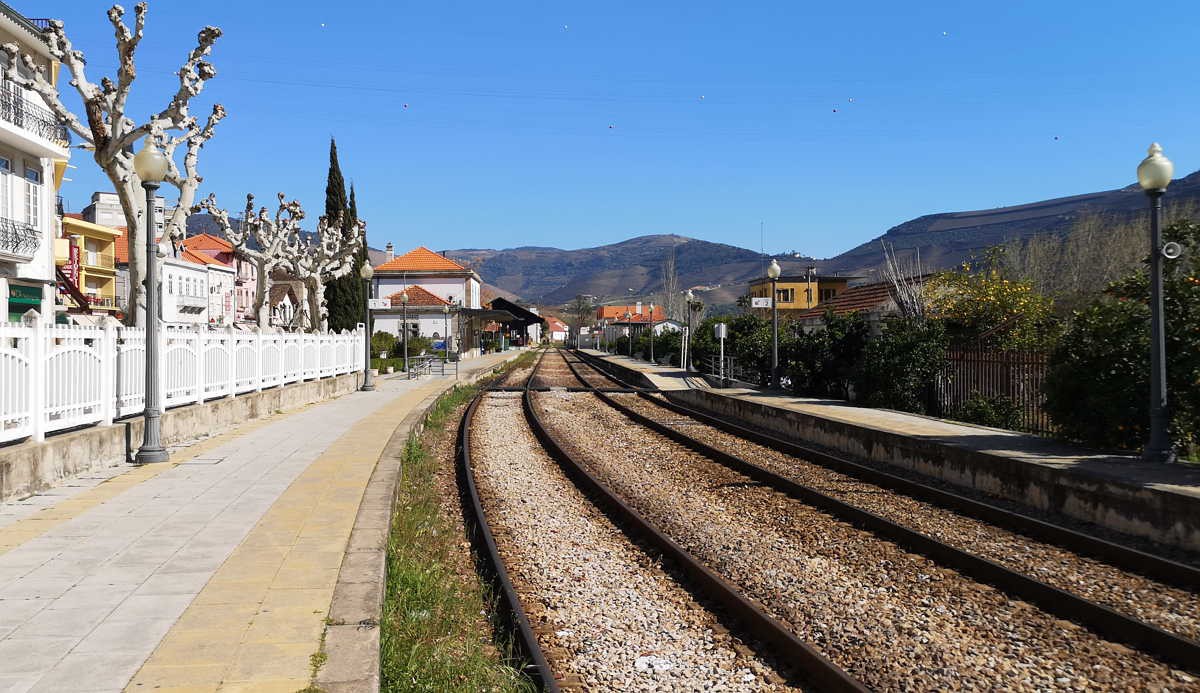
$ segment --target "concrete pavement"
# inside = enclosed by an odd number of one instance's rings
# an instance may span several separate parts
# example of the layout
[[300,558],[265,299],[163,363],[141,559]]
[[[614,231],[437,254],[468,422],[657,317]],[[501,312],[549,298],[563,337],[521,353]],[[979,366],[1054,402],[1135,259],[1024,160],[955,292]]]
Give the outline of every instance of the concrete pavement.
[[[355,394],[251,423],[175,452],[170,463],[127,470],[111,478],[84,480],[73,489],[56,490],[23,507],[0,507],[0,691],[239,690],[296,690],[308,685],[341,561],[366,483],[390,435],[405,414],[430,395],[453,384],[453,379],[383,378],[376,392]],[[464,362],[464,371],[490,368],[513,353]]]

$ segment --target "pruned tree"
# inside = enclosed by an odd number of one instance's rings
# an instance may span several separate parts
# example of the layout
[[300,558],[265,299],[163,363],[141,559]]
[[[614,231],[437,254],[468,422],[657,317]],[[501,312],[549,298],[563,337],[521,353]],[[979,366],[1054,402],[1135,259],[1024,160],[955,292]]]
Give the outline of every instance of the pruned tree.
[[662,266],[664,301],[665,314],[668,319],[681,320],[685,317],[683,312],[676,259],[676,250],[673,244],[667,251]]
[[211,194],[195,207],[194,212],[202,209],[211,215],[235,249],[235,253],[253,263],[256,273],[256,284],[254,312],[258,326],[265,329],[270,325],[269,295],[273,281],[271,274],[276,269],[292,270],[292,259],[302,246],[299,226],[306,215],[298,201],[287,201],[284,193],[278,193],[279,206],[273,217],[265,206],[255,211],[253,194],[248,194],[242,221],[237,224],[231,223],[228,212],[217,205],[215,195]]
[[[191,102],[217,72],[206,59],[222,31],[209,25],[199,31],[196,44],[178,71],[179,86],[165,107],[139,124],[127,114],[127,103],[136,76],[135,55],[144,32],[148,3],[140,1],[135,7],[133,28],[124,22],[125,9],[115,4],[106,13],[115,31],[116,51],[119,62],[115,78],[104,76],[97,84],[87,77],[84,53],[74,48],[61,21],[52,20],[45,35],[50,55],[70,72],[70,82],[83,103],[83,120],[65,105],[52,77],[13,42],[0,46],[8,60],[3,73],[7,79],[38,94],[54,116],[82,139],[84,148],[91,149],[95,161],[110,179],[121,203],[129,233],[129,269],[127,322],[144,325],[145,226],[141,219],[152,218],[153,210],[145,210],[145,196],[133,167],[134,146],[141,138],[152,137],[162,146],[170,161],[166,182],[179,190],[179,199],[170,218],[165,221],[165,234],[177,242],[184,234],[188,215],[192,212],[196,192],[202,180],[197,167],[200,148],[212,138],[216,126],[226,115],[224,108],[216,103],[203,125],[190,111]],[[182,169],[176,164],[175,155],[181,146],[184,150]]]
[[343,218],[339,215],[332,218],[323,216],[319,219],[315,239],[302,240],[291,258],[290,267],[294,275],[303,281],[305,289],[306,321],[302,327],[307,331],[327,331],[329,326],[328,306],[326,300],[325,284],[350,276],[363,249],[366,221],[354,220],[355,233],[345,234]]
[[585,296],[581,294],[575,297],[570,304],[567,305],[567,320],[569,328],[574,336],[574,342],[577,346],[581,335],[582,327],[590,324],[595,308],[590,300]]
[[898,258],[894,247],[881,241],[885,262],[883,270],[884,280],[891,284],[895,302],[902,316],[915,319],[923,319],[926,314],[927,302],[923,287],[923,273],[918,249],[914,258],[905,261]]

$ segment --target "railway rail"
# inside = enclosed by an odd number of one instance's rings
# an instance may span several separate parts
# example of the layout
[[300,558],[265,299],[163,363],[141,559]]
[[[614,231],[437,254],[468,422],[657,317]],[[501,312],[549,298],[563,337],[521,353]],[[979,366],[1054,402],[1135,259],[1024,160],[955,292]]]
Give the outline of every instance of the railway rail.
[[[925,488],[908,479],[880,479],[836,459],[811,460],[811,451],[685,408],[595,367],[580,355],[555,353],[540,358],[519,394],[511,383],[476,400],[465,415],[459,444],[465,477],[470,478],[471,419],[485,398],[518,397],[525,423],[545,455],[623,534],[668,560],[682,585],[716,605],[717,618],[754,644],[764,661],[780,661],[798,676],[786,682],[822,689],[853,690],[939,687],[964,682],[975,686],[1021,688],[1111,687],[1157,685],[1200,690],[1194,671],[1200,666],[1200,646],[1192,637],[1200,625],[1193,569],[1154,556],[1142,561],[1138,553],[1030,518],[1003,516],[1010,511]],[[975,652],[988,636],[961,632],[965,621],[994,636],[994,652]],[[932,643],[929,636],[941,627],[964,643]],[[895,584],[865,585],[866,577],[892,579]],[[878,624],[863,609],[880,608]],[[521,598],[513,592],[514,613],[521,613]],[[534,663],[544,674],[555,664]]]

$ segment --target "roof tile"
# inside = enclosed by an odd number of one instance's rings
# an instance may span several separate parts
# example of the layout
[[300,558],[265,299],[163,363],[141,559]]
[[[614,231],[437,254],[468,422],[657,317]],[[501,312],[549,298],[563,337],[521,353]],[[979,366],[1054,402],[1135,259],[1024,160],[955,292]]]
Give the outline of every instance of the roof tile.
[[397,257],[376,267],[376,271],[467,271],[468,268],[425,247],[421,246],[403,255]]
[[393,293],[387,297],[391,302],[392,307],[402,307],[400,297],[402,293],[407,292],[409,299],[408,306],[413,307],[440,307],[451,304],[449,302],[418,285],[410,285],[404,291]]

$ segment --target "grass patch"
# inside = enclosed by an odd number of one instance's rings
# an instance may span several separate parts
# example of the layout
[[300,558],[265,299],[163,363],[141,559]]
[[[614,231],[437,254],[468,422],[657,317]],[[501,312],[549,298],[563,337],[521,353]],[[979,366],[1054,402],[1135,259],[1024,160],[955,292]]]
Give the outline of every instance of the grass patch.
[[[442,499],[437,477],[441,461],[423,444],[421,436],[413,435],[407,441],[390,534],[387,571],[387,591],[384,603],[381,636],[381,684],[384,691],[535,691],[529,679],[505,663],[508,645],[493,642],[493,625],[480,612],[493,613],[493,598],[488,587],[473,574],[463,576],[463,537],[447,523],[440,510]],[[478,393],[479,386],[457,386],[441,397],[428,412],[425,422],[427,432],[453,434],[456,410]]]

